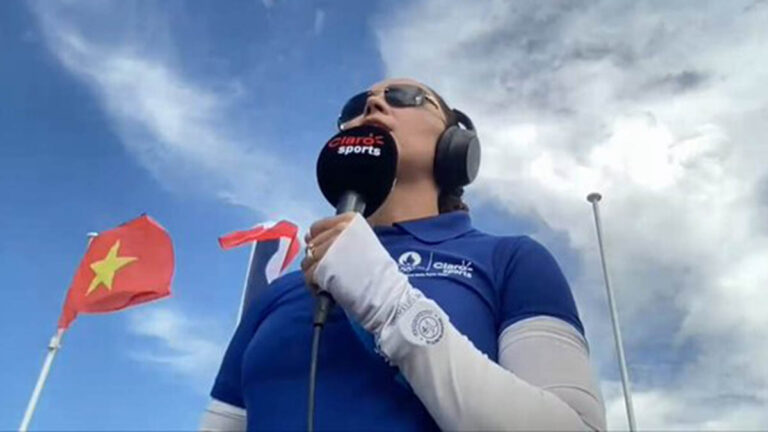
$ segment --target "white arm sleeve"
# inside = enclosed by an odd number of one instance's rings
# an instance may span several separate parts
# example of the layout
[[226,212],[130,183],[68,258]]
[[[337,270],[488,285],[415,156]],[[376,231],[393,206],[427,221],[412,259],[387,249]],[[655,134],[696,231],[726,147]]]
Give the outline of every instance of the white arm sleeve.
[[315,277],[321,287],[330,291],[336,300],[369,331],[375,335],[380,352],[393,364],[397,365],[421,401],[441,428],[452,430],[573,430],[604,429],[605,425],[602,403],[590,399],[599,400],[598,392],[592,390],[586,344],[565,327],[531,322],[510,326],[500,337],[500,361],[508,370],[488,358],[451,324],[445,312],[435,303],[413,287],[361,217],[357,218],[336,240],[316,268]]
[[201,420],[199,430],[202,431],[246,431],[246,411],[242,408],[213,399],[212,399],[205,411]]
[[[579,430],[604,429],[604,421],[600,415],[586,421],[575,408],[567,403],[575,400],[566,388],[574,382],[580,383],[590,378],[571,376],[584,372],[580,369],[568,370],[572,365],[551,359],[543,360],[536,355],[557,356],[567,352],[571,347],[563,352],[558,342],[550,343],[545,335],[532,344],[528,343],[525,329],[513,333],[512,342],[507,343],[505,362],[513,363],[512,367],[523,364],[530,375],[567,396],[565,400],[556,393],[537,386],[491,360],[481,352],[449,322],[448,318],[432,299],[420,298],[394,322],[383,330],[379,342],[381,351],[399,368],[419,398],[442,429],[459,430]],[[538,352],[518,353],[518,343],[538,346]],[[548,363],[564,369],[549,370]],[[436,331],[430,322],[440,322]]]
[[595,430],[606,430],[605,410],[598,384],[590,368],[588,344],[581,334],[570,324],[560,319],[548,316],[537,316],[516,322],[505,329],[499,338],[499,364],[529,383],[554,394],[574,409],[588,426]]

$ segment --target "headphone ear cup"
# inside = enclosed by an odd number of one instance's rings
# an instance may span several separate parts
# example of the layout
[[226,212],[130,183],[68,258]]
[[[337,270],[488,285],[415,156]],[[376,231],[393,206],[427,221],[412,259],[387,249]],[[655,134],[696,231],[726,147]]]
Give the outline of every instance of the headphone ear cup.
[[476,133],[471,130],[464,129],[456,125],[447,128],[440,136],[436,149],[434,168],[434,177],[439,187],[444,190],[448,190],[467,185],[475,179],[479,170],[480,154],[480,146]]

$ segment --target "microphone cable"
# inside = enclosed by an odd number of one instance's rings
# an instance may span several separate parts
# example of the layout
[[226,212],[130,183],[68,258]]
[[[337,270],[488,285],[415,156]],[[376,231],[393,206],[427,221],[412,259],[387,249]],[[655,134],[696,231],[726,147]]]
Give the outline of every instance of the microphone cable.
[[334,304],[332,297],[327,292],[319,292],[316,304],[313,321],[313,333],[311,354],[310,373],[308,392],[307,431],[314,432],[315,393],[317,373],[317,367],[320,341],[320,337],[327,317]]
[[[313,334],[308,392],[307,428],[308,432],[314,432],[315,393],[316,387],[317,369],[320,341],[320,337],[329,313],[333,309],[335,302],[329,293],[322,291],[319,292],[315,307],[313,322]],[[363,214],[366,206],[365,202],[359,193],[352,191],[346,191],[342,195],[337,204],[337,215],[350,211],[352,211]]]

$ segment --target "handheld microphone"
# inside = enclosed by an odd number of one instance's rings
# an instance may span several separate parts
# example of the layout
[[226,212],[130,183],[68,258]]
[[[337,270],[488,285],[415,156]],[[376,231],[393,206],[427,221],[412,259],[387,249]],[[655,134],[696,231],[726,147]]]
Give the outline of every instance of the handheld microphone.
[[[336,215],[350,211],[360,212],[365,218],[374,213],[383,203],[394,186],[398,157],[397,149],[393,136],[386,130],[371,126],[362,126],[340,132],[330,139],[322,149],[318,158],[316,171],[318,184],[324,196],[336,209]],[[320,334],[334,302],[331,296],[326,292],[320,292],[317,298],[313,321],[313,332],[308,393],[307,428],[309,432],[314,432],[315,391],[320,340]]]
[[[392,135],[384,129],[372,126],[361,126],[338,133],[329,140],[319,154],[316,171],[318,184],[324,196],[336,209],[336,215],[351,211],[359,212],[366,218],[374,213],[384,202],[394,185],[398,158],[397,146]],[[327,292],[320,292],[317,300],[313,324],[322,328],[333,305],[333,300]]]

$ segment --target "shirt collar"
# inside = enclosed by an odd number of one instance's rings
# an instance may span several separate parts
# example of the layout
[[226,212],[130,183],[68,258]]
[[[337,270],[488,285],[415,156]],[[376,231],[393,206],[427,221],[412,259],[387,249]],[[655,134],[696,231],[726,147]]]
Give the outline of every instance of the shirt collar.
[[425,243],[439,243],[462,235],[473,230],[469,213],[465,211],[454,211],[443,213],[435,216],[395,223],[391,226],[378,226],[372,228],[377,235],[383,236],[400,233],[404,231]]

